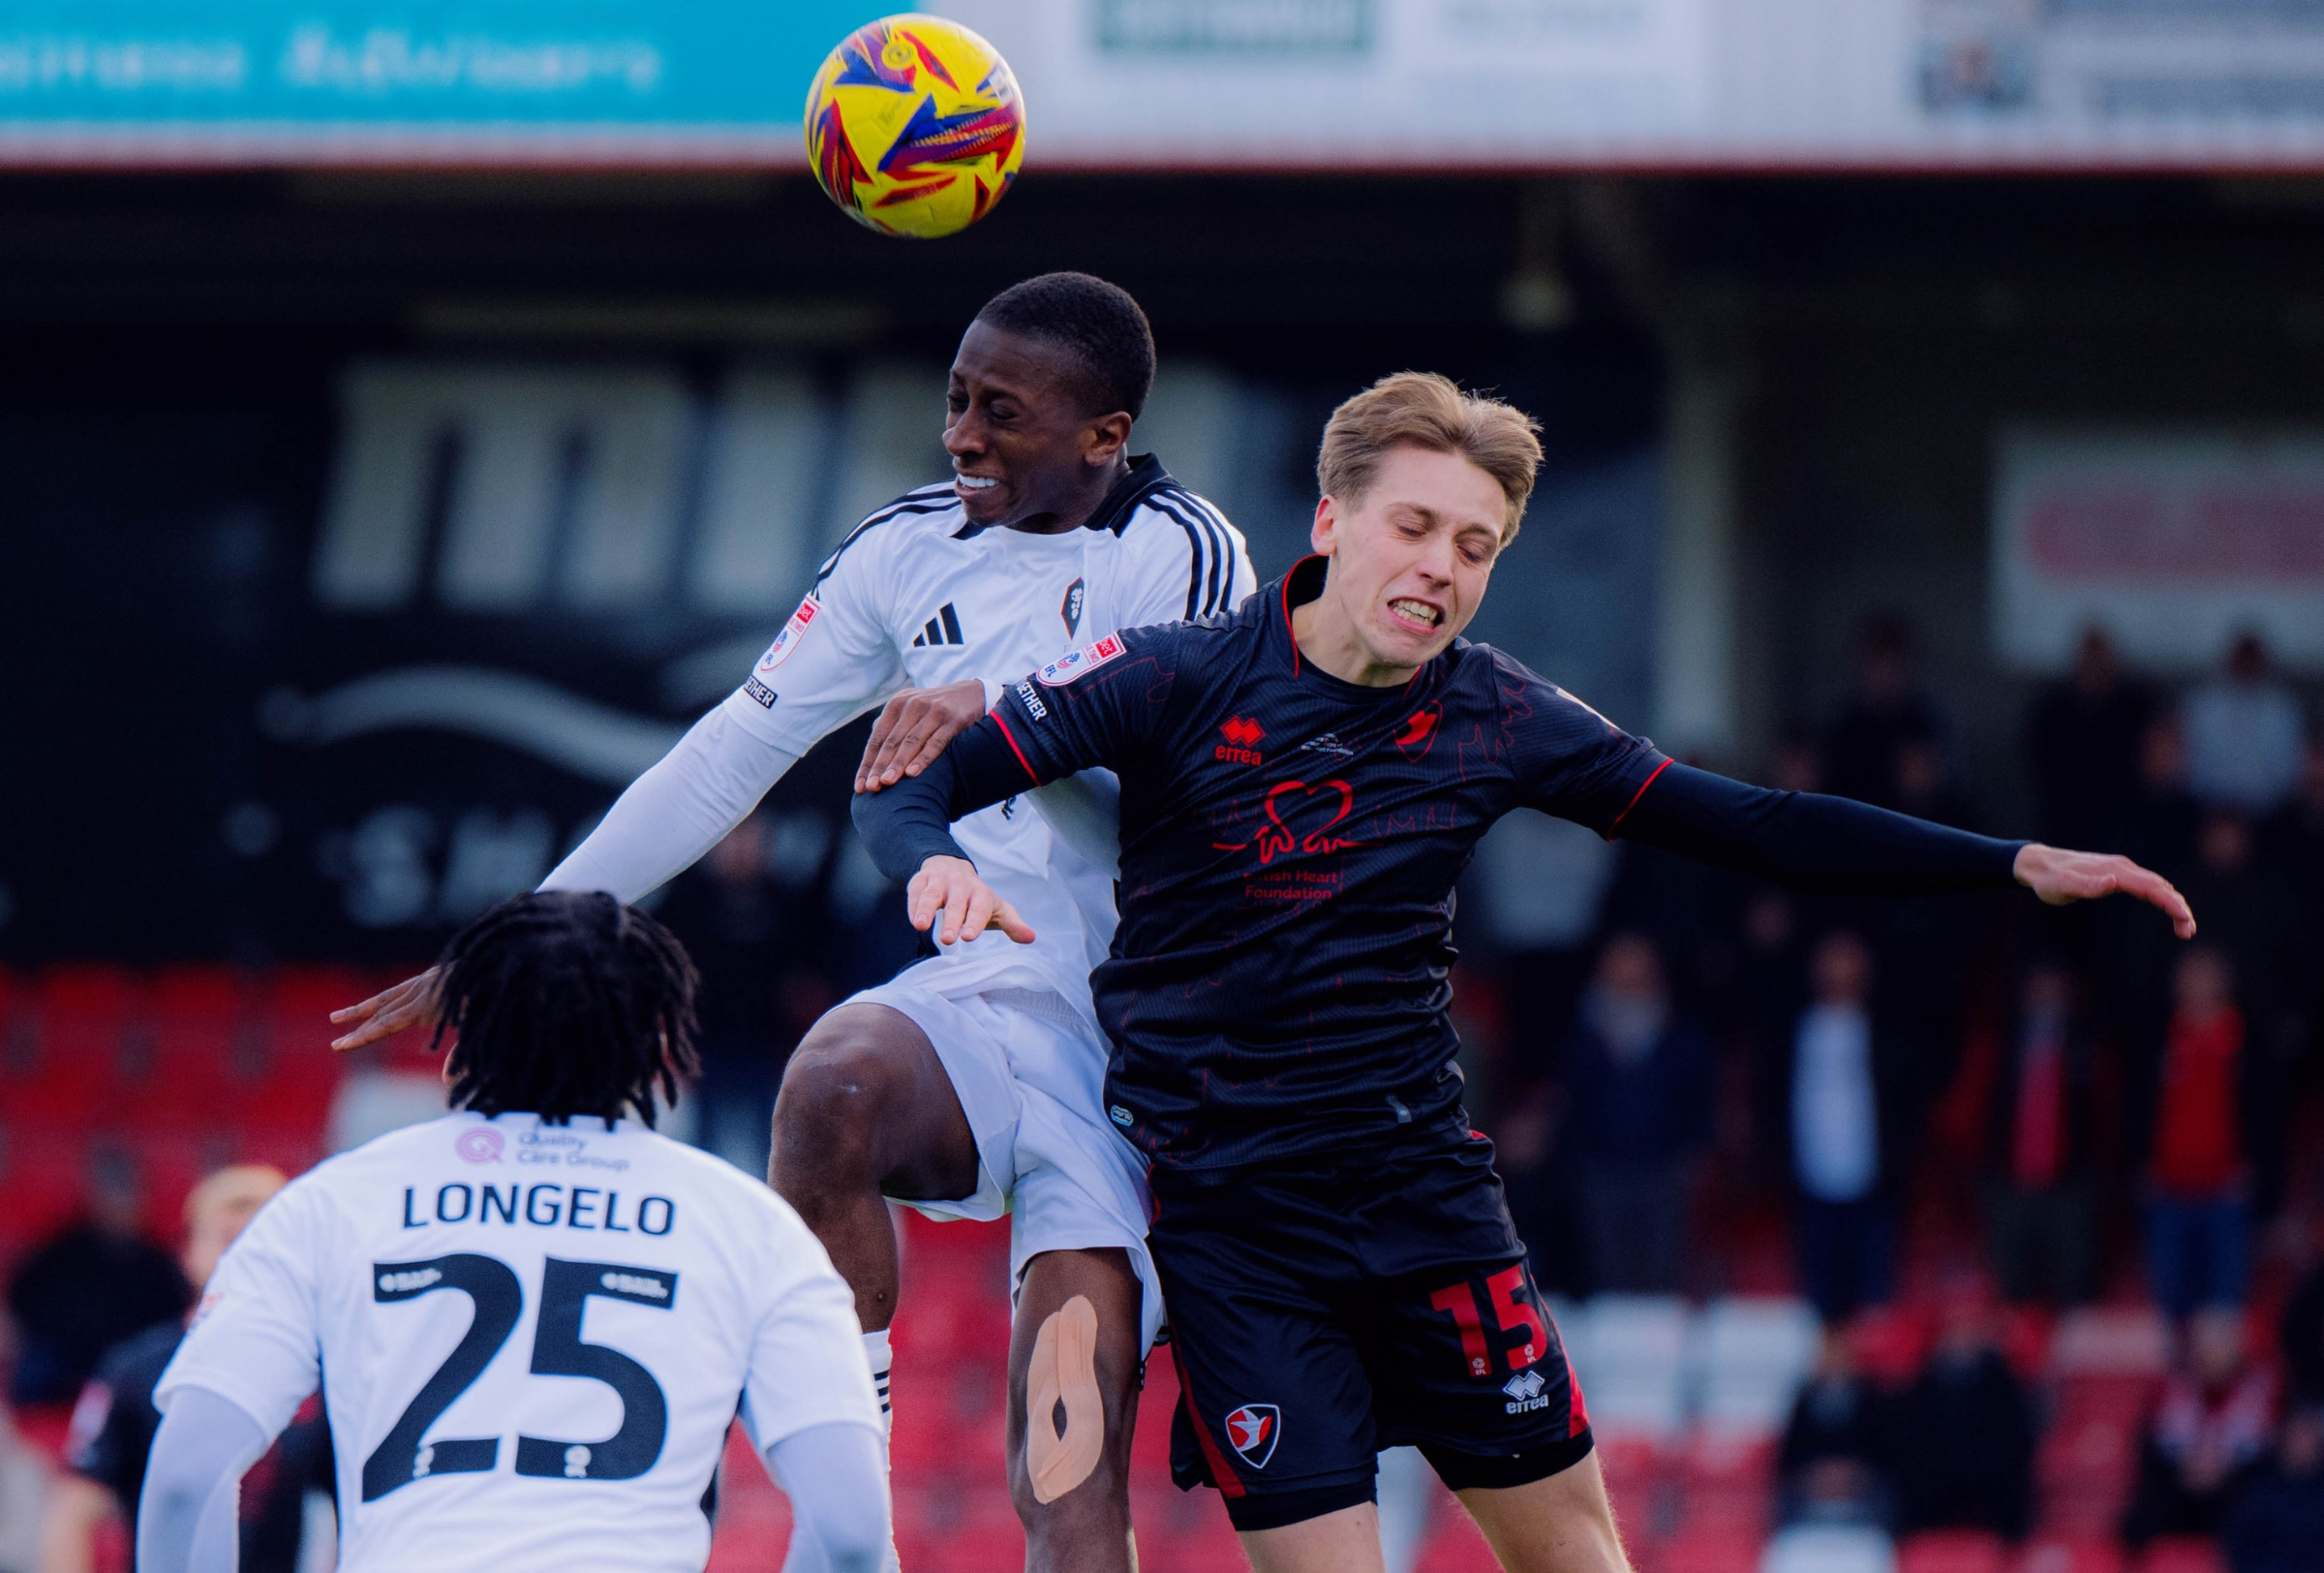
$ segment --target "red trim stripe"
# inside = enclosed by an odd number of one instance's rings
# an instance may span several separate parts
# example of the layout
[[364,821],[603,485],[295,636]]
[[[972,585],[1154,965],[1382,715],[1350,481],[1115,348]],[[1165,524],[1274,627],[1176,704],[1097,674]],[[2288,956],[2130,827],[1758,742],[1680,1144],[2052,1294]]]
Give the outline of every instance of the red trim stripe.
[[1012,750],[1034,786],[1038,786],[1041,783],[1037,772],[1033,769],[1010,729],[1005,718],[996,710],[992,714]]
[[1247,1493],[1222,1452],[1195,1403],[1182,1347],[1182,1340],[1174,1327],[1171,1345],[1173,1361],[1178,1377],[1181,1403],[1212,1475],[1213,1482],[1226,1498],[1239,1498]]
[[1290,582],[1299,570],[1296,564],[1293,571],[1286,574],[1282,582],[1282,612],[1286,634],[1291,643],[1294,673],[1296,676],[1300,668],[1300,655],[1291,618],[1291,604],[1289,600]]
[[1641,785],[1626,806],[1609,824],[1603,838],[1611,841],[1620,825],[1653,783],[1673,761],[1667,756]]

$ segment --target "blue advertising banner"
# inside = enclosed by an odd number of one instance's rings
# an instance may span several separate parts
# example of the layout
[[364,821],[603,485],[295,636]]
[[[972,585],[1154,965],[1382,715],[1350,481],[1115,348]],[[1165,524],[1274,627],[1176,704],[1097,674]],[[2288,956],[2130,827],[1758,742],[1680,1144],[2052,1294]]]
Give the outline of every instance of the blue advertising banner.
[[0,155],[179,161],[347,158],[719,156],[797,161],[802,102],[814,66],[846,32],[893,8],[863,0],[19,0],[0,5]]

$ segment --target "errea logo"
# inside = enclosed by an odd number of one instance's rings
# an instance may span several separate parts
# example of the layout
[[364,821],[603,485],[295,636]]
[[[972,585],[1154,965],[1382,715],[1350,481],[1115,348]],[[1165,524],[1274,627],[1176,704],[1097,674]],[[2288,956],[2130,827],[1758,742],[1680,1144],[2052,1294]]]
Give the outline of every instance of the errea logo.
[[1264,763],[1257,747],[1267,734],[1255,718],[1232,716],[1218,728],[1225,742],[1214,747],[1214,759],[1255,767]]
[[1505,1405],[1505,1411],[1511,1415],[1543,1409],[1547,1406],[1546,1391],[1547,1383],[1537,1369],[1527,1369],[1513,1377],[1501,1387],[1512,1401]]

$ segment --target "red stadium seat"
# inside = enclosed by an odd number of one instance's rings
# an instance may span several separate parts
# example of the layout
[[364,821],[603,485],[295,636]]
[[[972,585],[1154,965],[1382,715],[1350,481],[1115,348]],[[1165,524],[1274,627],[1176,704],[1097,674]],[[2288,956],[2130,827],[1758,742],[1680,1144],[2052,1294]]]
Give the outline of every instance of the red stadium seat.
[[87,1146],[77,1133],[47,1131],[15,1124],[0,1146],[0,1249],[14,1256],[56,1231],[80,1212],[86,1197]]
[[2119,1543],[2109,1534],[2073,1538],[2041,1538],[2026,1546],[2018,1560],[2016,1573],[2123,1573],[2124,1558]]
[[2217,1544],[2206,1537],[2174,1537],[2158,1539],[2151,1545],[2137,1563],[2137,1573],[2225,1573],[2225,1564]]
[[152,1054],[123,1084],[129,1117],[140,1127],[214,1126],[238,1094],[236,1073],[252,1034],[243,983],[231,971],[220,968],[180,968],[164,971],[154,982]]
[[1902,1542],[1898,1554],[1898,1573],[2006,1573],[2009,1558],[2007,1546],[1997,1534],[1971,1530],[1939,1530],[1912,1535]]
[[979,1524],[958,1527],[940,1536],[899,1534],[899,1553],[902,1566],[943,1569],[947,1573],[1022,1573],[1025,1558],[1024,1538],[1013,1521],[1005,1525]]
[[41,979],[31,1030],[15,1032],[0,1072],[0,1092],[8,1117],[20,1127],[55,1131],[83,1129],[107,1112],[114,1096],[124,1038],[144,1027],[143,991],[134,977],[120,969],[92,967],[55,968]]
[[1706,1527],[1700,1529],[1689,1528],[1663,1545],[1652,1558],[1649,1573],[1757,1573],[1761,1536],[1758,1533],[1729,1533]]

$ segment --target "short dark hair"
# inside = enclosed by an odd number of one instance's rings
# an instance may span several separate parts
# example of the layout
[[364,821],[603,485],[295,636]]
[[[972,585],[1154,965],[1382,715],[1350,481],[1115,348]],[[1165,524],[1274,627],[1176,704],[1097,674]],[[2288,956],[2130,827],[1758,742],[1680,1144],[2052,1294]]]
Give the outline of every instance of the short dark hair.
[[976,320],[1011,333],[1052,342],[1067,349],[1080,363],[1084,374],[1079,389],[1093,415],[1126,411],[1135,420],[1142,413],[1155,375],[1156,353],[1148,318],[1125,290],[1086,273],[1059,270],[1023,281],[994,295],[979,312]]
[[555,891],[521,895],[486,912],[449,941],[439,963],[440,1016],[434,1045],[453,1036],[447,1066],[450,1104],[487,1115],[528,1111],[560,1126],[578,1113],[611,1121],[628,1114],[653,1126],[657,1092],[675,1102],[681,1080],[696,1074],[696,971],[679,941],[656,920],[601,892]]

